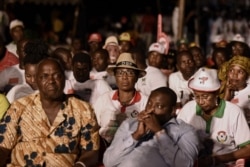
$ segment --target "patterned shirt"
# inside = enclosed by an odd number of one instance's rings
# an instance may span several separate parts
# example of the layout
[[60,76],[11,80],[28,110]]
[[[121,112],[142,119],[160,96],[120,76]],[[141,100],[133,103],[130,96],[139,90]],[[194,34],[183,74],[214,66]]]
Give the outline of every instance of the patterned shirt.
[[72,166],[77,159],[77,156],[81,150],[99,150],[99,139],[97,122],[93,110],[89,104],[73,97],[66,98],[52,125],[51,125],[45,112],[42,107],[39,92],[22,98],[12,103],[10,108],[0,123],[0,146],[12,150],[11,155],[11,164],[8,166],[45,166],[49,167]]

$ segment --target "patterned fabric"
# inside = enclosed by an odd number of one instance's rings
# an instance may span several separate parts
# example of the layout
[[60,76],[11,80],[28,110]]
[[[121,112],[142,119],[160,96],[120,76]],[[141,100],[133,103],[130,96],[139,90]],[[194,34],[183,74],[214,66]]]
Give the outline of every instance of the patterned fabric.
[[13,102],[10,108],[0,124],[0,146],[8,149],[12,149],[11,158],[11,163],[7,166],[42,166],[51,167],[72,166],[76,160],[78,153],[82,150],[95,150],[99,149],[99,139],[97,122],[93,111],[89,104],[73,97],[67,98],[63,103],[52,125],[50,125],[48,118],[42,107],[39,94],[32,94]]

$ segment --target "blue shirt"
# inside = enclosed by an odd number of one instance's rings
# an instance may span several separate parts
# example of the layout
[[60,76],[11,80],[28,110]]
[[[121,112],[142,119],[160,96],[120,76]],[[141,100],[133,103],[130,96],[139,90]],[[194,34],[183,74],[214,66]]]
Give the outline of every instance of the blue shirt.
[[198,137],[195,130],[192,126],[187,124],[181,120],[173,118],[164,125],[164,130],[158,132],[154,135],[152,139],[144,142],[139,146],[135,147],[138,142],[137,140],[134,140],[131,134],[137,129],[138,121],[134,119],[134,120],[128,118],[122,123],[118,129],[112,142],[105,152],[103,161],[105,166],[110,167],[118,166],[121,167],[183,167],[183,165],[186,167],[193,167],[194,163],[198,156],[199,148],[200,145]]

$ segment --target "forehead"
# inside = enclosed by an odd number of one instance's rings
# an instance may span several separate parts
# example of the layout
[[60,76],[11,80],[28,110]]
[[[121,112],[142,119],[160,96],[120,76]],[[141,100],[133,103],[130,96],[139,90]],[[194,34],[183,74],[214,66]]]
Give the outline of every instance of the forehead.
[[199,91],[193,90],[195,96],[196,95],[210,95],[217,94],[215,92],[211,92]]
[[47,60],[49,59],[43,61],[38,65],[38,69],[37,73],[39,73],[37,74],[42,73],[50,71],[61,71],[61,69],[59,63],[54,60]]
[[163,93],[159,92],[154,92],[150,95],[149,100],[151,100],[156,101],[164,103],[168,103],[169,99],[169,96]]

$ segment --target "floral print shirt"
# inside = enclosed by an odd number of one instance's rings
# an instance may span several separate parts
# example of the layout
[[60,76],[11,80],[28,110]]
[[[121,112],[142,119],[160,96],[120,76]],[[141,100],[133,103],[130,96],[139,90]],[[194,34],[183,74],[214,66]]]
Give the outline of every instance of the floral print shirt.
[[0,147],[3,147],[12,150],[11,155],[11,163],[7,166],[44,166],[48,167],[71,166],[75,163],[81,150],[85,150],[87,151],[99,149],[99,139],[97,122],[93,110],[89,104],[73,97],[66,97],[52,125],[50,123],[45,112],[42,107],[39,92],[25,97],[13,102],[10,108],[5,115],[0,124]]

